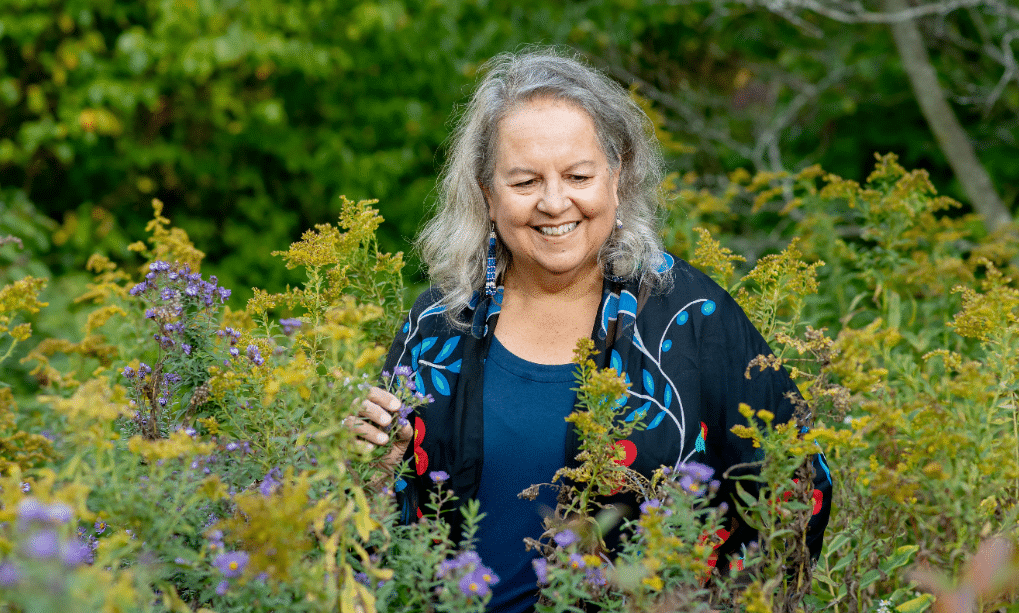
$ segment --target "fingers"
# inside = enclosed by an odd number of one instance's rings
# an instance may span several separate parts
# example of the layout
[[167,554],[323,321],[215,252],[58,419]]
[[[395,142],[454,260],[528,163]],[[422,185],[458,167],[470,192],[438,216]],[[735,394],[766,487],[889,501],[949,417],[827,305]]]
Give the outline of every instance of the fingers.
[[[390,440],[390,434],[387,434],[396,418],[395,413],[403,406],[398,397],[378,387],[371,387],[368,396],[361,404],[357,416],[345,419],[345,423],[360,439],[369,445],[368,451],[376,445],[385,445]],[[413,428],[407,424],[392,433],[401,441],[408,440],[413,435]]]

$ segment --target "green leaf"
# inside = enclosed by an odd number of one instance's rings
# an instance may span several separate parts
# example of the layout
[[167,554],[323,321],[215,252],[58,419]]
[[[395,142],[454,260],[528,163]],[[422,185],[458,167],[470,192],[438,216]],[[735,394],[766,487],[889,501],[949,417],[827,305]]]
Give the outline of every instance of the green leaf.
[[890,575],[892,570],[899,568],[908,564],[913,554],[918,551],[918,547],[914,545],[905,545],[896,549],[895,553],[889,558],[879,564],[880,569]]
[[860,588],[866,588],[882,578],[885,575],[879,569],[871,569],[860,578]]
[[905,602],[897,606],[896,609],[899,613],[919,613],[926,610],[935,600],[934,596],[930,594],[923,594],[923,595]]

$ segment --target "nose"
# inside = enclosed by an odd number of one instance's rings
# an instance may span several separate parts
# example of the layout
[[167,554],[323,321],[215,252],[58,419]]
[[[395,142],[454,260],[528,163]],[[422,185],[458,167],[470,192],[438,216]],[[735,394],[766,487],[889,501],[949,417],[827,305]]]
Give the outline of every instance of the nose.
[[538,204],[537,209],[542,212],[550,216],[554,217],[569,209],[572,205],[572,201],[567,192],[566,187],[560,179],[555,181],[546,181],[545,188],[541,200]]

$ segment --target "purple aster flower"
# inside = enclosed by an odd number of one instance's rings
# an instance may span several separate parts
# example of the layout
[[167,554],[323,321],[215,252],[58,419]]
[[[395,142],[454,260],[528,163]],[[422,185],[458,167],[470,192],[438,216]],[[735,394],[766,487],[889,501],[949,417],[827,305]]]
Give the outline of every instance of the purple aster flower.
[[447,472],[439,470],[441,471],[431,471],[429,474],[430,479],[434,482],[438,484],[448,480],[450,475]]
[[264,363],[264,359],[260,354],[259,350],[257,346],[253,344],[249,344],[246,350],[247,355],[251,361],[260,366]]
[[272,469],[264,477],[259,489],[261,494],[266,497],[271,496],[280,484],[280,483],[275,477],[278,472],[278,469]]
[[466,574],[460,579],[458,586],[460,590],[464,595],[471,596],[484,596],[491,592],[487,582],[483,579],[478,571],[474,571]]
[[565,529],[554,536],[554,541],[561,547],[566,548],[579,540],[576,534],[571,529]]
[[229,350],[229,354],[233,357],[237,357],[239,354],[239,350],[235,347],[231,347]]
[[156,312],[154,308],[149,308],[145,310],[144,315],[146,319],[154,319],[156,315]]
[[705,489],[702,482],[689,475],[683,475],[680,480],[680,487],[685,491],[692,494],[698,495],[698,496],[704,493]]
[[607,581],[604,573],[601,568],[594,567],[586,568],[585,579],[588,583],[597,586],[601,586],[606,585]]
[[94,529],[96,534],[100,534],[104,533],[108,526],[108,524],[101,519],[97,519],[94,524]]
[[59,502],[55,502],[47,507],[46,511],[47,519],[50,523],[60,524],[69,522],[73,517],[73,510],[69,505]]
[[216,568],[227,578],[234,578],[240,576],[246,568],[249,558],[249,553],[242,551],[225,553],[216,557],[213,563]]
[[538,583],[543,585],[548,583],[548,561],[544,558],[540,558],[532,560],[532,564]]
[[224,302],[232,293],[230,289],[220,287],[220,288],[216,289],[221,302]]
[[571,567],[575,569],[581,569],[587,567],[582,555],[575,553],[569,555],[569,559]]
[[126,366],[122,372],[123,376],[129,379],[133,378],[136,374],[134,369],[130,366]]
[[192,352],[192,346],[186,343],[182,343],[181,347],[185,355],[186,355],[190,356]]
[[[30,483],[26,482],[22,482],[21,487],[21,491],[24,493],[28,493],[31,491],[31,487]],[[45,434],[42,435],[45,437]]]
[[216,590],[216,594],[222,596],[226,594],[229,589],[229,581],[224,579],[217,585]]
[[135,296],[147,290],[148,288],[148,283],[144,281],[137,284],[130,289],[129,292],[130,295]]
[[651,499],[644,502],[640,505],[640,510],[641,514],[646,514],[652,509],[661,509],[661,501],[657,499]]
[[230,442],[225,447],[226,451],[231,452],[237,450],[239,447],[238,443],[234,442]]
[[695,462],[688,462],[679,465],[677,468],[679,472],[685,474],[698,481],[702,482],[706,482],[710,480],[714,473],[714,469],[706,465]]
[[406,419],[414,410],[412,406],[401,404],[401,407],[397,411],[397,416],[402,419]]
[[65,565],[69,567],[75,567],[89,562],[93,554],[92,549],[89,545],[78,542],[66,542],[61,544],[61,558]]
[[176,298],[177,293],[176,290],[170,287],[164,287],[160,292],[160,298],[164,301],[170,301]]
[[293,332],[301,327],[302,323],[300,319],[294,318],[286,318],[280,320],[280,324],[283,328],[283,333],[289,337]]
[[139,376],[143,378],[152,372],[152,368],[143,362],[139,364],[138,371]]
[[21,579],[21,573],[12,561],[5,561],[0,564],[0,587],[12,587],[19,583]]
[[408,377],[413,375],[413,370],[411,367],[404,365],[397,365],[394,370],[394,376],[403,376]]
[[184,293],[190,297],[194,297],[198,295],[199,291],[199,287],[193,283],[189,283],[185,288]]
[[40,530],[30,535],[25,545],[26,554],[33,558],[40,559],[56,557],[60,550],[60,542],[57,533],[52,530]]

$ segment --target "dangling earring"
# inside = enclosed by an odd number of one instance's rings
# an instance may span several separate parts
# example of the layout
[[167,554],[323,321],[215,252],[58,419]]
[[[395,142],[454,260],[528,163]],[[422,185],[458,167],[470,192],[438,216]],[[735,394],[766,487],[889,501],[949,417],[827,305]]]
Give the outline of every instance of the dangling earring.
[[616,218],[615,222],[616,226],[616,229],[622,229],[623,225],[623,221],[617,215]]
[[488,296],[494,296],[496,293],[496,236],[494,222],[491,222],[487,260],[486,273],[485,294]]

